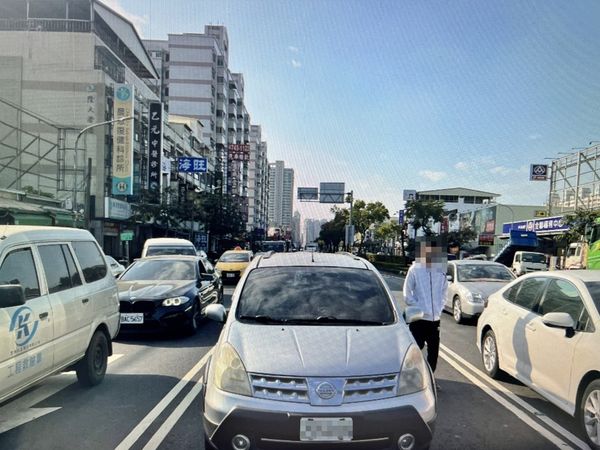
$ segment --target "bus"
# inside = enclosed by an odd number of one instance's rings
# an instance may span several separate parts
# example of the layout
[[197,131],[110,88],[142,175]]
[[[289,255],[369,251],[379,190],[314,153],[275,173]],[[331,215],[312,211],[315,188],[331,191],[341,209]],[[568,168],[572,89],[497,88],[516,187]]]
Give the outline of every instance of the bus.
[[587,256],[586,261],[587,262],[586,267],[588,269],[593,269],[597,270],[600,269],[600,217],[595,219],[595,223],[590,226],[586,228]]

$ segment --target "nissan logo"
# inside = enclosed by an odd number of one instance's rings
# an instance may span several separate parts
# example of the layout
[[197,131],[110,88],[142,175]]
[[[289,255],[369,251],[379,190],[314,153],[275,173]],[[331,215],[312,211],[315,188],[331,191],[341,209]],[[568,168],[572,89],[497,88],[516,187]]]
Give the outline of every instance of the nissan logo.
[[327,382],[321,382],[316,388],[316,392],[319,397],[325,400],[331,399],[335,396],[337,392],[335,388],[331,383]]

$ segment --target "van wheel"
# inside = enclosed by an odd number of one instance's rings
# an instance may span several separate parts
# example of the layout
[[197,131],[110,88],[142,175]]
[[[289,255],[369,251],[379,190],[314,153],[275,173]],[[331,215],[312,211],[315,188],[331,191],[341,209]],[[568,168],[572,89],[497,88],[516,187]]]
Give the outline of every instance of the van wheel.
[[100,331],[96,331],[93,336],[83,359],[77,363],[76,370],[78,381],[82,386],[90,387],[99,384],[103,379],[107,370],[108,358],[108,342],[105,334]]
[[589,384],[585,390],[580,402],[579,413],[579,417],[580,425],[591,448],[596,450],[600,449],[600,379],[596,379]]

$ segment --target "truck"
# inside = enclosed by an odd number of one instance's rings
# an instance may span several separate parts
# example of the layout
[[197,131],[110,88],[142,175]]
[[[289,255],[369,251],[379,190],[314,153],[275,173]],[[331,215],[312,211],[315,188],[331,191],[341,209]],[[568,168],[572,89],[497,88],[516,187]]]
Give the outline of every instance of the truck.
[[528,251],[517,251],[514,256],[513,263],[511,268],[517,276],[520,276],[533,271],[543,271],[547,270],[547,266],[546,255],[543,253]]
[[580,242],[572,243],[568,246],[564,267],[566,269],[589,269],[596,270],[600,269],[600,218],[597,218],[593,224],[586,226],[585,235]]

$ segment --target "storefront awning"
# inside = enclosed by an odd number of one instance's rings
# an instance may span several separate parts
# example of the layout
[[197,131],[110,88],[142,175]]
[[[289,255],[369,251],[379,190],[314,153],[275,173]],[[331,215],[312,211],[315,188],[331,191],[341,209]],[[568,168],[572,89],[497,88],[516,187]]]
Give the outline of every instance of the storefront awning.
[[48,215],[12,212],[10,214],[13,218],[15,225],[30,225],[45,226],[49,226],[53,225],[53,219]]

